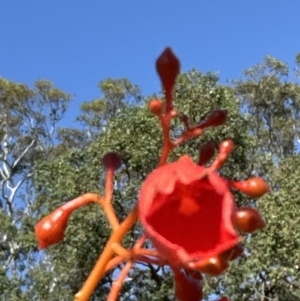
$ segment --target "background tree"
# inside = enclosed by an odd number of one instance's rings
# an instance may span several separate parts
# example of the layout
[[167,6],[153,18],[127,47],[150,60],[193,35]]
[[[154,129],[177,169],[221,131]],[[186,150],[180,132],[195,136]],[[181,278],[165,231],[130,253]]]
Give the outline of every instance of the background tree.
[[34,282],[30,275],[32,269],[39,264],[39,257],[33,232],[33,228],[36,221],[36,213],[43,208],[36,207],[34,185],[32,180],[36,162],[42,159],[47,160],[54,145],[54,137],[56,124],[62,118],[70,99],[69,95],[56,88],[49,81],[36,81],[34,89],[30,89],[26,85],[13,83],[0,77],[0,137],[1,141],[0,150],[0,269],[0,288],[1,294],[5,300],[20,300],[26,296],[25,290],[33,289]]
[[85,126],[87,136],[90,138],[90,141],[94,140],[102,131],[105,131],[108,121],[113,118],[116,118],[123,108],[139,103],[142,98],[140,89],[138,86],[134,85],[126,78],[114,79],[108,78],[108,79],[101,81],[98,86],[103,96],[90,101],[83,102],[81,105],[82,114],[76,118]]
[[[115,179],[114,203],[119,218],[123,219],[136,201],[140,185],[150,171],[156,166],[161,145],[161,130],[155,117],[150,114],[147,109],[148,97],[142,97],[139,88],[125,79],[114,80],[108,79],[99,84],[102,97],[83,103],[78,121],[85,127],[56,129],[56,123],[65,111],[69,96],[55,88],[47,82],[38,82],[35,89],[5,81],[0,81],[1,119],[1,180],[2,189],[0,227],[2,240],[0,258],[4,267],[0,275],[0,289],[9,300],[71,300],[85,280],[109,237],[110,231],[101,209],[93,205],[78,210],[71,217],[64,241],[51,247],[45,252],[37,253],[32,226],[42,217],[67,200],[87,192],[103,193],[104,179],[101,160],[105,152],[116,151],[122,156],[123,164]],[[174,94],[176,110],[190,117],[190,124],[199,124],[211,110],[221,108],[230,111],[227,125],[207,130],[201,138],[187,143],[172,152],[172,160],[176,159],[183,153],[188,153],[197,161],[199,147],[211,139],[218,144],[223,138],[232,138],[237,146],[221,172],[224,177],[243,179],[256,175],[263,176],[270,182],[273,191],[257,203],[250,201],[251,206],[258,206],[268,225],[264,231],[248,236],[245,242],[246,253],[233,263],[231,268],[223,277],[205,279],[207,294],[228,293],[232,300],[271,300],[300,300],[299,270],[300,220],[297,214],[300,200],[297,186],[300,173],[299,164],[299,123],[300,93],[298,64],[292,75],[287,65],[271,57],[267,57],[263,62],[245,71],[242,79],[229,86],[220,85],[214,73],[203,74],[195,70],[179,75]],[[123,286],[121,300],[174,300],[173,286],[169,270],[149,265],[136,265]],[[118,266],[100,282],[91,300],[105,300],[110,286],[118,271]],[[131,246],[142,231],[138,223],[124,240],[125,246]],[[183,129],[182,114],[172,124],[172,136],[178,136]],[[21,178],[19,193],[13,196],[20,201],[12,202],[14,214],[10,213],[8,193],[15,190]],[[249,205],[249,200],[239,193],[234,192],[240,206]],[[55,132],[57,140],[52,140]]]
[[[103,181],[101,159],[105,153],[112,150],[117,152],[121,155],[123,162],[122,168],[117,174],[115,185],[115,193],[114,202],[119,218],[123,219],[136,202],[140,185],[147,175],[157,164],[162,141],[161,136],[161,129],[156,118],[149,113],[146,100],[139,105],[128,104],[117,111],[118,115],[103,121],[105,128],[99,123],[98,137],[86,147],[71,148],[60,156],[50,162],[41,161],[36,176],[38,199],[48,205],[47,211],[51,211],[60,204],[62,200],[90,191],[102,193]],[[226,166],[223,172],[239,176],[247,167],[245,161],[246,149],[245,138],[247,134],[245,121],[239,111],[239,107],[231,89],[218,85],[218,78],[212,74],[204,75],[195,70],[186,74],[182,74],[179,78],[175,94],[175,103],[179,111],[191,116],[191,124],[199,123],[212,109],[221,108],[230,110],[230,122],[218,130],[209,130],[202,141],[192,141],[173,153],[173,158],[177,158],[184,152],[189,153],[197,160],[200,145],[206,140],[213,139],[217,142],[226,137],[232,137],[238,146],[230,161],[235,167],[232,172]],[[56,268],[52,270],[52,276],[57,285],[50,281],[53,288],[51,295],[70,300],[79,289],[94,264],[110,233],[104,216],[98,207],[92,206],[87,208],[83,208],[74,214],[70,221],[64,242],[50,248],[47,253],[55,263]],[[129,281],[125,283],[122,293],[123,300],[174,300],[172,281],[169,275],[170,271],[162,268],[139,265],[131,271]],[[102,280],[94,294],[93,300],[105,300],[109,288],[117,271],[112,271]],[[130,247],[142,232],[138,224],[125,239],[124,243]],[[184,127],[180,117],[173,125],[173,136],[179,135]],[[94,116],[94,112],[89,112],[89,116]],[[86,122],[90,123],[86,116]]]
[[225,276],[225,286],[233,300],[259,300],[300,300],[300,288],[298,280],[300,275],[299,261],[300,251],[299,247],[300,243],[300,219],[298,214],[299,208],[299,186],[297,182],[300,170],[299,166],[300,94],[298,64],[300,59],[297,55],[295,73],[291,72],[286,64],[268,55],[263,62],[245,71],[243,79],[235,83],[234,90],[240,102],[240,108],[246,118],[252,146],[248,150],[247,160],[250,168],[251,174],[264,176],[269,180],[272,189],[271,193],[258,202],[259,210],[267,221],[267,228],[263,231],[248,237],[246,246],[247,251],[240,261],[233,265],[231,272]]

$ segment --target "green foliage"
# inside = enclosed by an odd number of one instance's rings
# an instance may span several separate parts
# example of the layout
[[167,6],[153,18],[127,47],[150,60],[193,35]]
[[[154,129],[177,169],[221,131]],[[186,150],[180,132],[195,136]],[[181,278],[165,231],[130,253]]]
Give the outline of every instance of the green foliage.
[[[147,102],[140,106],[128,105],[120,110],[116,117],[108,120],[104,132],[102,125],[99,125],[99,133],[96,139],[87,146],[73,148],[50,162],[43,162],[37,167],[36,182],[38,202],[43,202],[47,213],[59,205],[62,200],[90,191],[103,193],[99,182],[103,186],[103,171],[101,165],[101,159],[106,152],[116,151],[122,156],[123,166],[116,176],[116,185],[114,203],[118,217],[122,220],[133,206],[136,201],[140,185],[145,178],[157,165],[162,143],[162,135],[158,120],[148,112]],[[235,167],[234,171],[230,172],[228,167],[224,167],[224,173],[237,176],[244,173],[246,149],[246,124],[239,112],[238,102],[231,89],[219,85],[215,76],[211,74],[204,75],[195,70],[187,74],[182,74],[179,78],[176,88],[175,99],[176,107],[179,111],[191,116],[191,123],[196,124],[212,109],[224,108],[229,110],[231,123],[218,129],[207,130],[203,141],[213,139],[218,142],[227,137],[233,138],[239,146],[233,155],[231,160]],[[73,267],[74,278],[63,278],[63,271],[59,269],[52,270],[52,275],[62,283],[75,289],[64,292],[65,299],[71,298],[80,287],[90,270],[110,233],[101,211],[92,208],[80,210],[72,216],[64,242],[47,250],[48,256],[55,258],[56,265],[62,267]],[[122,291],[123,296],[132,295],[133,300],[173,300],[170,272],[150,266],[141,269],[136,267],[130,274],[130,285],[125,284]],[[190,153],[196,160],[201,142],[191,140],[188,144],[176,149],[172,155],[173,159],[177,158],[184,152]],[[138,224],[125,239],[123,243],[130,248],[142,231]],[[106,283],[112,283],[112,275],[108,275],[100,284],[94,295],[95,300],[107,291]],[[179,117],[173,125],[173,135],[176,136],[182,129],[182,123]],[[64,253],[68,247],[74,248],[73,252],[69,252],[67,257],[59,255]],[[92,225],[93,216],[97,216],[98,222],[97,227]],[[62,294],[57,286],[52,294]],[[145,286],[145,290],[140,291],[140,286]],[[88,245],[82,242],[89,241]]]
[[100,82],[98,86],[104,97],[94,99],[94,100],[85,102],[81,104],[81,108],[82,114],[76,119],[79,121],[86,127],[88,136],[90,141],[95,139],[100,132],[105,130],[108,121],[113,118],[117,117],[121,110],[130,105],[140,102],[142,98],[140,90],[138,86],[134,85],[127,79],[123,78],[115,80],[109,78]]
[[0,291],[5,300],[35,300],[27,296],[36,289],[32,287],[34,282],[30,275],[31,271],[39,262],[39,258],[33,231],[37,209],[35,201],[35,191],[32,179],[35,169],[35,165],[38,160],[47,160],[54,146],[53,135],[56,124],[62,117],[70,100],[70,96],[52,85],[49,81],[37,81],[32,89],[23,84],[17,84],[0,77],[0,137],[1,141],[0,154],[0,185],[1,189],[0,198],[0,264],[1,268],[0,277]]
[[[14,175],[25,177],[23,189],[18,198],[29,207],[14,208],[14,216],[10,215],[9,202],[2,196],[0,210],[1,235],[6,239],[1,242],[0,259],[4,264],[11,256],[10,246],[14,243],[18,246],[13,254],[15,271],[8,281],[8,268],[0,270],[0,289],[9,300],[71,300],[84,282],[102,250],[110,234],[110,230],[101,208],[95,205],[80,209],[71,216],[64,241],[51,247],[45,252],[37,253],[33,230],[35,222],[66,201],[87,192],[103,193],[105,175],[101,161],[104,154],[110,151],[117,151],[121,156],[123,163],[115,178],[114,203],[118,218],[122,221],[136,202],[140,186],[147,174],[156,167],[162,144],[162,135],[158,119],[147,110],[148,99],[141,96],[139,88],[125,79],[114,80],[108,79],[99,83],[102,96],[82,104],[79,119],[84,128],[60,128],[55,133],[60,142],[54,145],[51,133],[46,132],[46,125],[53,126],[62,117],[69,99],[68,95],[55,88],[48,81],[37,82],[35,89],[0,79],[1,135],[2,142],[7,141],[10,134],[19,147],[9,145],[10,167],[28,146],[28,150],[14,168]],[[211,73],[203,74],[196,70],[181,74],[178,79],[174,94],[176,111],[189,116],[190,125],[199,124],[213,109],[228,109],[229,117],[226,125],[206,130],[201,138],[189,141],[172,152],[170,160],[175,160],[185,152],[198,160],[198,150],[203,143],[212,140],[217,144],[228,137],[234,140],[236,147],[229,160],[220,172],[225,177],[241,180],[254,175],[264,176],[271,184],[272,192],[256,203],[250,202],[252,206],[257,206],[269,225],[264,231],[248,236],[244,243],[246,250],[245,254],[233,263],[229,271],[222,277],[205,279],[207,294],[226,292],[234,300],[256,301],[261,300],[300,300],[299,268],[300,245],[299,218],[297,213],[299,206],[298,180],[300,175],[299,139],[300,135],[300,87],[297,81],[291,81],[288,66],[275,58],[267,57],[264,62],[246,70],[242,79],[229,86],[219,85],[217,76]],[[137,264],[131,271],[123,287],[121,300],[174,300],[170,270],[154,266]],[[112,283],[122,266],[118,266],[104,277],[98,286],[91,300],[104,301]],[[142,231],[138,223],[124,239],[123,244],[127,247],[131,247]],[[184,129],[180,116],[172,123],[172,136],[177,138]],[[238,205],[249,205],[249,200],[239,193],[234,192]],[[34,127],[27,128],[28,120],[33,121]],[[296,59],[299,64],[299,54]]]
[[247,253],[232,266],[229,272],[224,277],[219,285],[225,287],[227,293],[231,296],[231,300],[240,300],[242,295],[244,300],[251,300],[258,301],[263,299],[268,300],[288,300],[295,301],[300,299],[300,284],[298,280],[300,275],[300,268],[299,264],[300,254],[299,250],[300,240],[300,234],[299,230],[300,218],[298,213],[298,209],[300,204],[298,183],[300,174],[300,169],[294,166],[299,166],[300,160],[299,154],[288,158],[281,162],[279,167],[275,166],[269,170],[270,178],[273,187],[273,191],[258,202],[258,206],[259,210],[266,220],[267,224],[267,228],[263,231],[248,237],[246,244]]
[[231,296],[231,300],[251,300],[255,301],[264,300],[299,300],[300,293],[299,272],[299,230],[300,220],[298,216],[299,200],[299,186],[297,182],[299,178],[299,136],[300,124],[299,120],[300,98],[300,88],[297,82],[288,81],[290,74],[287,65],[271,57],[266,57],[265,61],[245,71],[245,78],[235,82],[234,90],[241,103],[241,109],[245,116],[252,145],[247,154],[249,167],[252,174],[263,176],[270,182],[272,192],[260,200],[257,204],[260,211],[267,221],[267,228],[263,231],[248,237],[245,243],[246,253],[241,259],[234,263],[230,271],[219,282],[214,279],[209,282],[209,287],[216,287],[216,282],[219,291],[225,288],[227,293]]
[[299,136],[300,122],[300,88],[297,83],[288,81],[289,71],[287,65],[271,57],[266,57],[264,62],[253,67],[245,71],[245,79],[236,82],[235,90],[238,96],[241,101],[242,109],[245,110],[247,120],[249,124],[249,130],[255,139],[255,151],[258,150],[263,154],[270,154],[277,160],[292,155],[295,151],[295,138]]

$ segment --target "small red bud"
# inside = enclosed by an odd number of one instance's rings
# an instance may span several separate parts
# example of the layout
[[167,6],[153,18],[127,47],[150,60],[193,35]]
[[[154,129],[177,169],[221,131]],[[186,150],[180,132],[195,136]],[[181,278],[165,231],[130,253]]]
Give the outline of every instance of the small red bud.
[[161,101],[157,99],[154,99],[149,102],[149,109],[152,114],[159,116],[162,114],[163,106],[162,102]]
[[208,162],[214,156],[215,152],[215,143],[212,141],[209,142],[205,144],[200,148],[199,155],[199,159],[198,164],[201,165],[202,165]]
[[39,221],[35,227],[35,232],[38,242],[38,248],[43,249],[53,244],[57,243],[63,239],[65,230],[66,230],[69,217],[72,212],[77,209],[81,207],[89,204],[98,200],[98,195],[89,193],[78,197],[68,202],[56,209],[50,214],[46,216]]
[[220,256],[214,256],[196,263],[191,264],[191,267],[197,269],[203,273],[212,276],[218,276],[224,272],[229,266],[228,262],[224,257]]
[[237,211],[233,220],[234,225],[240,230],[246,233],[252,233],[256,231],[256,230],[263,229],[266,225],[265,221],[264,221],[259,213],[256,209],[250,207],[248,208],[239,208]]
[[45,217],[40,221],[38,223],[35,227],[35,232],[38,242],[38,248],[43,249],[62,240],[64,236],[64,233],[67,227],[67,224],[71,210],[65,211],[61,209],[57,209],[49,215]]
[[261,197],[270,190],[269,186],[267,184],[262,178],[258,177],[254,177],[245,181],[234,182],[230,182],[231,187],[232,187],[244,193],[251,198],[257,198]]
[[162,82],[163,88],[164,86],[165,91],[171,91],[173,88],[175,84],[176,78],[178,76],[180,69],[180,62],[176,56],[174,54],[171,48],[167,47],[159,57],[156,62],[156,68]]
[[219,149],[219,153],[222,153],[227,155],[227,156],[232,152],[234,148],[234,144],[232,140],[230,139],[226,140],[225,140],[221,142]]
[[106,169],[113,169],[114,171],[120,168],[121,164],[122,164],[120,156],[115,152],[110,152],[106,154],[105,154],[102,160],[103,164]]
[[174,117],[178,116],[178,112],[177,111],[172,109],[170,112],[170,117],[174,118]]
[[204,122],[200,124],[201,128],[205,128],[206,127],[223,125],[226,121],[228,113],[228,111],[226,110],[215,110],[211,112],[211,113]]

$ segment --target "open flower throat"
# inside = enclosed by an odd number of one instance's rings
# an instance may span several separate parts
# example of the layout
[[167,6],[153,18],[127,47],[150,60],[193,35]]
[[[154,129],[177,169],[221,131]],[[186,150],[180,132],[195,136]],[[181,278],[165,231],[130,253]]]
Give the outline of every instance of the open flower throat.
[[236,209],[232,195],[225,181],[213,171],[209,171],[205,168],[194,163],[190,157],[184,155],[177,162],[166,165],[157,169],[149,175],[142,186],[139,203],[139,208],[141,221],[147,233],[152,240],[157,249],[168,258],[171,254],[172,258],[185,263],[216,255],[236,245],[240,240],[232,224],[233,215]]
[[[120,156],[114,152],[107,153],[103,158],[103,165],[106,171],[105,196],[92,193],[87,193],[64,204],[42,219],[35,228],[39,248],[43,249],[63,240],[70,215],[74,210],[94,202],[101,206],[112,229],[111,236],[96,264],[82,288],[76,295],[74,301],[88,301],[104,274],[111,269],[122,266],[117,279],[113,283],[107,301],[116,301],[123,283],[135,262],[159,266],[169,265],[173,272],[175,295],[178,301],[200,301],[203,297],[202,283],[204,274],[217,277],[228,268],[230,261],[234,260],[243,253],[243,247],[239,244],[243,233],[251,233],[265,227],[265,223],[257,210],[252,207],[237,208],[230,189],[238,189],[253,200],[264,195],[270,189],[262,178],[256,177],[243,181],[234,181],[222,178],[218,172],[235,147],[232,139],[225,140],[220,143],[218,152],[215,157],[216,145],[210,140],[200,148],[198,164],[188,156],[183,154],[176,162],[167,163],[171,151],[188,140],[195,139],[202,135],[203,131],[210,127],[221,126],[226,122],[228,111],[217,109],[213,111],[202,121],[194,126],[190,126],[188,116],[181,114],[173,108],[173,92],[177,77],[180,71],[180,62],[170,48],[166,48],[156,61],[156,68],[164,90],[165,100],[154,99],[149,102],[149,111],[158,118],[163,132],[163,145],[156,169],[151,172],[142,185],[137,205],[121,223],[113,206],[114,172],[123,166]],[[121,243],[124,237],[136,223],[138,218],[144,228],[144,233],[129,250],[124,248]],[[177,140],[171,138],[171,120],[179,117],[185,129]],[[146,239],[150,239],[155,249],[142,248]],[[229,301],[224,295],[219,301]],[[211,166],[205,167],[212,160]]]

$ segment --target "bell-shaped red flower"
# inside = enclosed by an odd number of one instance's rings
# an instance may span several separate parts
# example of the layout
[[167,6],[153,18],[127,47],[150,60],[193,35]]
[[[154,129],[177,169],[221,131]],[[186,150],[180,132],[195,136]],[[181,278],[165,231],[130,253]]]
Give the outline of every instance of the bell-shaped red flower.
[[216,256],[233,247],[239,242],[240,238],[234,228],[233,221],[236,210],[235,204],[227,182],[214,171],[205,168],[193,162],[189,156],[184,155],[176,162],[165,165],[154,170],[145,181],[141,189],[138,206],[140,220],[147,234],[162,257],[174,265],[191,267],[189,263],[198,263],[203,262],[209,258]]

